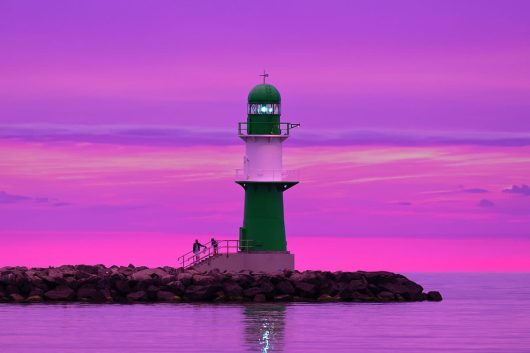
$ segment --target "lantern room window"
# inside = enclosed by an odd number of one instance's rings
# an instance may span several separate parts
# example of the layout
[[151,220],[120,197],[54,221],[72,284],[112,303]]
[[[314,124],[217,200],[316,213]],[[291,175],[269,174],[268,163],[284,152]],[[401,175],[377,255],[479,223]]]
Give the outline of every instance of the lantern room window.
[[248,107],[248,114],[257,115],[279,115],[280,113],[280,104],[249,104]]

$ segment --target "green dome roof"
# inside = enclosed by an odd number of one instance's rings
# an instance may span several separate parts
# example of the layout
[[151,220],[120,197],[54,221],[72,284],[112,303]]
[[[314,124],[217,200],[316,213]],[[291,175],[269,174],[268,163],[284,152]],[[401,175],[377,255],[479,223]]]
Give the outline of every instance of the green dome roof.
[[267,84],[259,84],[254,87],[250,92],[248,96],[248,103],[255,103],[260,104],[269,103],[273,104],[274,103],[281,103],[281,97],[279,92],[273,85]]

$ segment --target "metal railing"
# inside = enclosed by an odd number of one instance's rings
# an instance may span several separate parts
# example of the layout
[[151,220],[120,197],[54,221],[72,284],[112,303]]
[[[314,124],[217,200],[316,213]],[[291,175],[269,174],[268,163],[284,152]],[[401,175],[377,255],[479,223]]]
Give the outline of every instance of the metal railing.
[[258,169],[254,170],[236,169],[236,180],[264,181],[293,181],[298,180],[299,176],[299,170],[268,169]]
[[[276,123],[270,122],[238,122],[238,134],[243,136],[250,135],[267,135],[290,136],[290,130],[301,125],[298,123],[280,122]],[[265,134],[261,134],[249,133],[249,125],[256,127],[259,131],[260,124],[266,124],[270,125],[272,130],[271,133]],[[266,125],[261,125],[262,126]]]
[[189,268],[219,254],[228,254],[242,252],[247,252],[251,249],[250,240],[217,240],[217,251],[211,242],[201,245],[203,246],[198,253],[191,251],[179,257],[178,261],[181,267],[185,269]]

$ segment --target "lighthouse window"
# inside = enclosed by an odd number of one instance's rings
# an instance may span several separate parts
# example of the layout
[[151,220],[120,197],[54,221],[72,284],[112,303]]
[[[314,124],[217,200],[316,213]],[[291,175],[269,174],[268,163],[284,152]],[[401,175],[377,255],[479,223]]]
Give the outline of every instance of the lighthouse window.
[[249,104],[248,109],[248,113],[251,114],[265,115],[272,114],[280,114],[280,108],[279,104]]

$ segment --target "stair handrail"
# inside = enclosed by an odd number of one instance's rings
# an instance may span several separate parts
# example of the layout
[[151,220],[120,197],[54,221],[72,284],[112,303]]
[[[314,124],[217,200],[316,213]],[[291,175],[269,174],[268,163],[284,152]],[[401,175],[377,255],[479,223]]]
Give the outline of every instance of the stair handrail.
[[195,254],[193,250],[179,257],[178,256],[178,261],[182,268],[185,269],[189,268],[202,262],[207,259],[219,254],[227,254],[241,252],[247,252],[251,250],[252,245],[250,244],[252,240],[226,239],[222,240],[216,240],[217,244],[217,254],[211,241],[210,241],[203,245],[204,249],[200,250],[198,255]]

